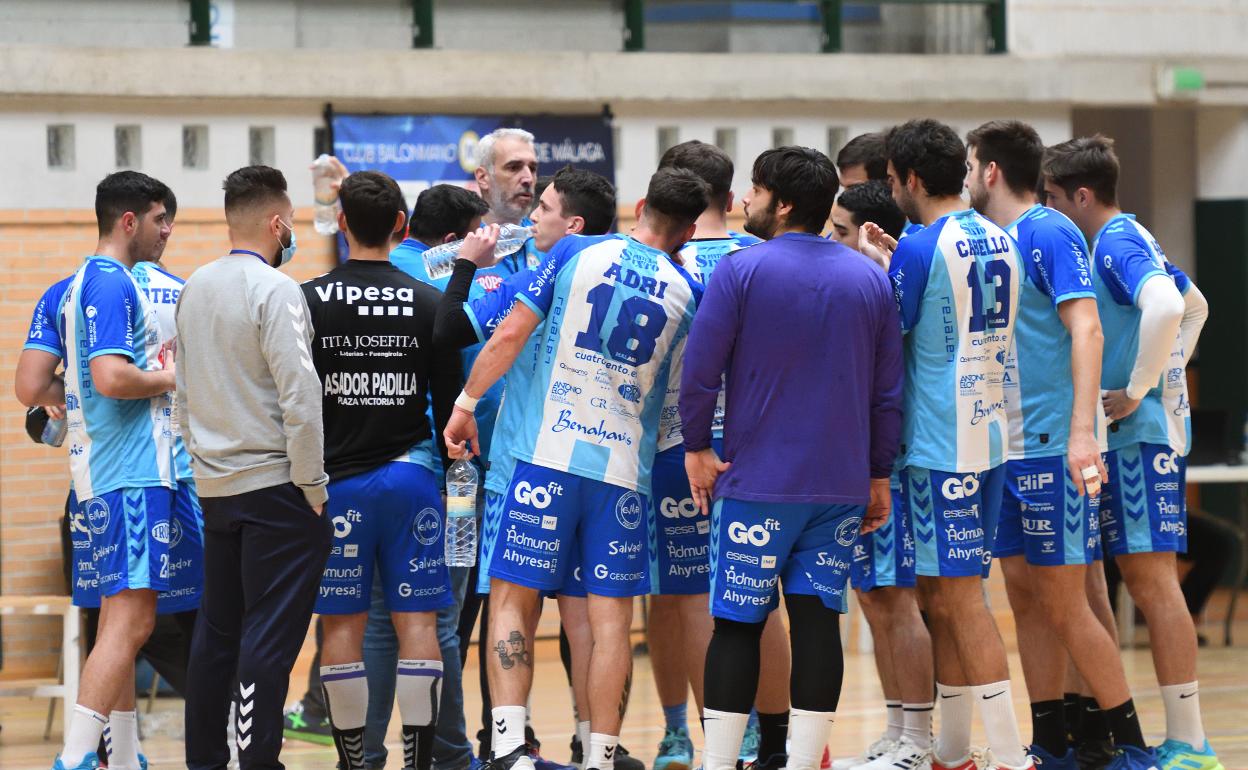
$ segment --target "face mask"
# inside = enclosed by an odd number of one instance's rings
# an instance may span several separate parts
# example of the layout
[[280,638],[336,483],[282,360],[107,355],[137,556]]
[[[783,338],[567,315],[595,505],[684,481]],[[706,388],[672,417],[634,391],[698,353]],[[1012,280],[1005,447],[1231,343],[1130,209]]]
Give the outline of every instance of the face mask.
[[278,256],[278,262],[277,266],[280,267],[286,264],[292,260],[295,254],[297,246],[295,233],[292,226],[288,225],[278,220],[280,224],[290,230],[290,238],[289,245],[282,245],[279,238],[279,244],[282,248]]

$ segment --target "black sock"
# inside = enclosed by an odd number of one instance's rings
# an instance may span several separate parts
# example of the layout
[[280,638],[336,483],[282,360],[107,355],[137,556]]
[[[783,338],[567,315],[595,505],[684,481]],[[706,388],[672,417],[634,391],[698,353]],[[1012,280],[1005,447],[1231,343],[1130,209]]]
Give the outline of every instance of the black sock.
[[1062,700],[1051,700],[1031,703],[1033,738],[1033,744],[1042,748],[1052,756],[1060,758],[1066,755],[1068,748],[1065,726],[1065,717]]
[[433,745],[435,733],[435,725],[417,726],[402,725],[402,736],[404,748],[404,769],[415,768],[415,770],[430,770],[433,758]]
[[1101,712],[1112,734],[1115,745],[1120,746],[1129,745],[1146,750],[1146,744],[1144,740],[1138,716],[1132,698],[1122,704]]
[[786,755],[786,740],[788,731],[789,715],[787,711],[774,714],[758,713],[760,741],[758,755],[759,762],[763,762],[775,755]]
[[1085,696],[1080,696],[1082,714],[1078,735],[1080,744],[1092,742],[1106,742],[1111,740],[1110,724],[1094,698]]
[[365,767],[363,742],[364,738],[364,727],[347,730],[332,729],[333,740],[338,753],[340,767],[344,770],[357,770]]
[[1080,697],[1079,693],[1068,693],[1063,694],[1063,708],[1068,742],[1074,744],[1079,733],[1079,726],[1082,714]]

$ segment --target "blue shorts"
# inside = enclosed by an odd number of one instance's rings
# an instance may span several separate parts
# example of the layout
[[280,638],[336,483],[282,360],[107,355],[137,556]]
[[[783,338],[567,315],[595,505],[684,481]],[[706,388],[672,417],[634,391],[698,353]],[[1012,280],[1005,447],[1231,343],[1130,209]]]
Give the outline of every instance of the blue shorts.
[[157,596],[157,614],[168,614],[193,610],[199,607],[203,583],[203,516],[193,479],[179,480],[174,499],[174,506],[167,531],[156,529],[157,539],[166,539],[169,556],[169,588]]
[[370,606],[374,569],[379,569],[386,607],[393,612],[428,612],[453,604],[449,571],[445,562],[445,514],[436,476],[421,464],[395,461],[329,484],[326,513],[334,524],[334,542],[321,580],[315,611],[320,614],[340,615],[366,612]]
[[[652,502],[648,517],[652,554],[650,569],[652,593],[658,595],[696,595],[708,593],[710,585],[710,518],[701,514],[694,504],[684,463],[685,453],[682,446],[677,445],[657,454],[654,461],[652,477]],[[722,457],[722,441],[715,441],[712,446]]]
[[1105,459],[1110,481],[1102,491],[1100,514],[1102,537],[1105,551],[1109,556],[1153,552],[1187,552],[1185,488],[1186,461],[1167,446],[1141,443],[1108,452]]
[[979,473],[956,473],[912,467],[905,468],[901,474],[903,493],[916,548],[916,575],[928,577],[987,577],[990,570],[996,527],[1000,512],[1005,471],[1003,466]]
[[585,592],[605,596],[627,597],[650,593],[649,550],[645,518],[649,502],[646,496],[626,488],[556,470],[518,461],[494,531],[488,565],[481,569],[491,577],[543,591],[561,592],[579,564]]
[[159,592],[169,590],[170,556],[168,546],[171,514],[174,504],[175,490],[161,486],[118,489],[81,502],[80,511],[91,536],[91,555],[97,574],[100,597],[110,597],[124,590],[149,589]]
[[841,612],[846,612],[846,585],[850,570],[851,552],[858,535],[865,506],[856,505],[773,503],[720,499],[715,501],[712,511],[711,568],[711,606],[712,616],[749,623],[762,622],[779,603],[778,583],[786,594],[817,595],[826,607]]
[[883,587],[914,587],[916,583],[915,562],[915,545],[905,510],[900,486],[891,487],[892,506],[888,522],[875,531],[859,536],[852,553],[851,585],[857,590],[866,592]]
[[71,592],[73,605],[82,608],[98,608],[100,604],[98,581],[93,554],[93,547],[90,529],[80,508],[75,491],[71,491],[68,511],[71,546]]
[[1099,498],[1079,494],[1067,471],[1067,464],[1064,456],[1007,461],[1004,494],[993,553],[998,558],[1024,555],[1028,564],[1040,566],[1086,565],[1095,560],[1099,535]]

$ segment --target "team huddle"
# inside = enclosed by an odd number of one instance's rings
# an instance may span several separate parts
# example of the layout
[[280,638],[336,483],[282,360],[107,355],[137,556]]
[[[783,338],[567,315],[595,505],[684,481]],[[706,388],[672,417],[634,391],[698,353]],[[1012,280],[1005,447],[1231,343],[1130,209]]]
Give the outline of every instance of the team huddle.
[[[1190,426],[1185,369],[1209,310],[1201,293],[1117,200],[1118,164],[1111,140],[1097,135],[1045,147],[1030,125],[994,120],[962,137],[936,120],[915,120],[852,140],[835,159],[801,146],[767,150],[753,162],[743,233],[731,230],[733,161],[717,147],[691,140],[664,153],[628,234],[611,233],[618,204],[611,183],[571,166],[538,185],[532,134],[502,128],[480,141],[476,176],[481,195],[446,184],[424,190],[409,213],[397,182],[378,172],[338,170],[338,218],[349,259],[302,287],[276,269],[295,255],[294,213],[281,172],[259,165],[236,170],[223,185],[232,250],[182,281],[159,266],[176,205],[168,187],[137,171],[112,174],[97,188],[98,252],[39,300],[18,372],[18,397],[69,422],[75,604],[103,608],[58,770],[98,767],[106,729],[108,767],[146,770],[135,726],[132,664],[159,614],[198,611],[188,643],[187,767],[226,768],[234,743],[241,768],[278,768],[289,674],[314,612],[320,615],[318,680],[340,768],[380,768],[393,702],[403,722],[404,769],[475,768],[463,711],[461,668],[479,605],[483,711],[480,753],[490,770],[547,770],[527,720],[541,601],[557,600],[574,715],[574,763],[598,770],[636,762],[618,747],[632,676],[630,633],[635,596],[650,596],[647,636],[666,729],[653,770],[696,767],[685,702],[691,689],[704,735],[704,770],[828,768],[827,745],[845,674],[838,621],[853,588],[872,631],[888,727],[859,757],[830,762],[834,770],[1023,769],[1222,770],[1202,730],[1196,672],[1196,635],[1175,575],[1175,553],[1186,550],[1185,464]],[[1147,746],[1122,666],[1101,561],[1112,556],[1148,624],[1165,713],[1165,742]],[[447,567],[443,473],[458,458],[483,473],[477,567]],[[1004,646],[982,588],[995,558],[1005,576],[1032,713],[1031,744],[1019,736]],[[512,226],[531,235],[516,252],[501,248]],[[988,744],[981,754],[970,745],[976,709]],[[459,241],[452,267],[432,248]]]

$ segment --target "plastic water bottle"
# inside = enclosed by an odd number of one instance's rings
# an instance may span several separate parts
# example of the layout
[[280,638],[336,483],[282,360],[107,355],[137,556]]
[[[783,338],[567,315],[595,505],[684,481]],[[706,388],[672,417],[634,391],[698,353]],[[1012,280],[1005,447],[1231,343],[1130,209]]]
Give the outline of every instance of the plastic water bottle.
[[[453,266],[464,241],[461,239],[428,249],[422,255],[429,278],[434,280],[450,276],[453,271]],[[501,226],[494,253],[497,259],[517,252],[531,236],[531,228],[514,224],[506,224]]]
[[447,472],[446,482],[447,498],[447,516],[445,557],[448,567],[470,567],[476,564],[477,549],[476,499],[478,486],[478,472],[472,463],[462,459],[456,461]]
[[339,211],[338,194],[331,184],[334,180],[332,160],[328,154],[321,154],[314,162],[312,167],[314,191],[314,226],[317,233],[323,235],[331,235],[338,232],[337,216]]
[[41,439],[44,444],[55,447],[61,447],[67,435],[67,418],[55,419],[49,416],[41,435]]

